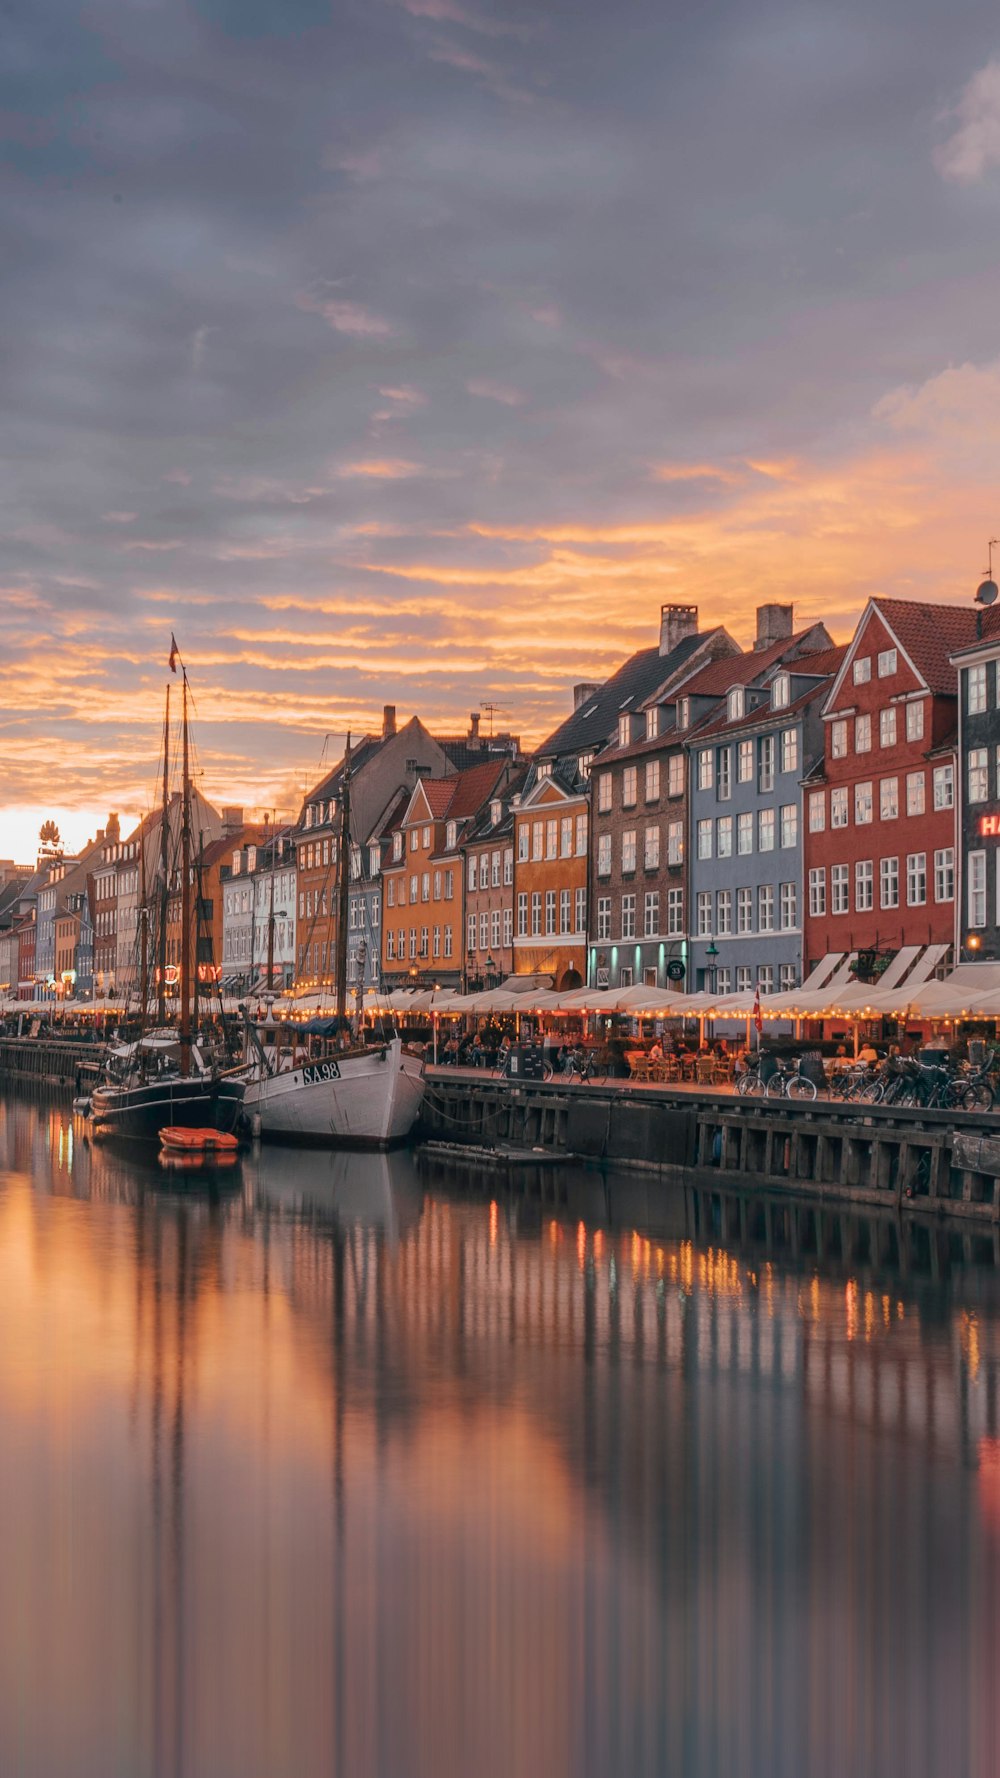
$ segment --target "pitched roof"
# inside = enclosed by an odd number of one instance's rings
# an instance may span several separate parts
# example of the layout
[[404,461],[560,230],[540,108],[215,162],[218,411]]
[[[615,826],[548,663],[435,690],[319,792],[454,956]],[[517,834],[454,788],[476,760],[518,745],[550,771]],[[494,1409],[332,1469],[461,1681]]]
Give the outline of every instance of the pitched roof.
[[957,693],[957,674],[949,659],[951,654],[976,643],[977,609],[970,606],[948,605],[875,597],[871,604],[883,618],[931,692],[942,695]]
[[507,768],[508,760],[502,756],[495,756],[489,760],[459,773],[442,782],[452,790],[451,798],[447,805],[446,815],[448,820],[461,820],[477,814],[486,800],[490,798],[494,789]]
[[[686,696],[723,696],[731,687],[748,684],[781,661],[790,670],[811,671],[812,652],[791,661],[785,661],[784,657],[800,646],[818,626],[813,625],[790,636],[777,640],[767,648],[724,657],[706,664],[678,687],[679,694]],[[823,649],[822,654],[828,654],[831,650]]]
[[658,647],[642,650],[631,657],[548,737],[538,750],[538,757],[578,754],[595,749],[614,732],[621,711],[635,709],[689,659],[706,641],[707,635],[703,632],[686,636],[668,656],[661,655]]
[[455,783],[455,776],[449,776],[448,778],[438,779],[421,778],[414,788],[414,795],[417,788],[422,792],[433,818],[445,818]]

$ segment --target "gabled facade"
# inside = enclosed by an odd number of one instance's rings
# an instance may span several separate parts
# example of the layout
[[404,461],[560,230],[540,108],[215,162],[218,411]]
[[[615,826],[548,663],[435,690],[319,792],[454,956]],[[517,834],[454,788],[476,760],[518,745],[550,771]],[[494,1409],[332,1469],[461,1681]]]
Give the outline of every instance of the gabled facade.
[[1000,607],[978,613],[976,640],[970,646],[951,655],[951,663],[957,671],[959,721],[955,778],[959,891],[956,897],[956,961],[1000,961],[1000,740]]
[[539,776],[535,767],[530,784],[513,813],[515,910],[513,940],[514,974],[551,976],[555,988],[566,990],[584,985],[587,961],[589,810],[588,787],[574,771],[572,780],[558,768]]
[[468,992],[493,989],[514,972],[514,799],[519,797],[526,775],[520,771],[502,793],[498,792],[470,832],[462,849],[465,886],[464,977]]
[[824,754],[805,784],[805,968],[809,968],[829,953],[863,951],[886,959],[905,944],[953,943],[956,910],[955,807],[957,676],[949,656],[975,639],[975,613],[961,608],[879,598],[869,601],[823,708]]

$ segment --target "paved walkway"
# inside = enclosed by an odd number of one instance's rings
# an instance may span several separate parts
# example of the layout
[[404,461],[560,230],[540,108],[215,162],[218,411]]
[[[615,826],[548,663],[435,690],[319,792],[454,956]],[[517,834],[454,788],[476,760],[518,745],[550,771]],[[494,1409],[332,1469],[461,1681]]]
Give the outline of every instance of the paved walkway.
[[[733,1097],[735,1089],[730,1085],[716,1085],[692,1082],[665,1082],[641,1081],[637,1079],[599,1076],[585,1083],[575,1076],[569,1076],[556,1072],[548,1084],[572,1086],[592,1086],[604,1090],[650,1091]],[[489,1069],[429,1063],[429,1072],[439,1079],[467,1079],[473,1081],[494,1082],[509,1078]],[[526,1083],[519,1077],[512,1077],[512,1084],[534,1084],[531,1080]]]

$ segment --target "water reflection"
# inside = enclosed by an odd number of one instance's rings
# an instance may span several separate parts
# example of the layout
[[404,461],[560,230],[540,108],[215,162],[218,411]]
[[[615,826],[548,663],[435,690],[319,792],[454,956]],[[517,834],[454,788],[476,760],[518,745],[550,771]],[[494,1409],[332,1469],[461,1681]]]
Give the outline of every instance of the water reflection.
[[79,1778],[110,1772],[423,1778],[610,1778],[875,1774],[985,1778],[997,1769],[994,1596],[1000,1528],[996,1267],[992,1244],[902,1236],[895,1222],[843,1218],[762,1198],[664,1195],[651,1183],[545,1170],[484,1190],[412,1159],[262,1151],[222,1180],[168,1177],[150,1162],[85,1145],[64,1109],[0,1103],[0,1737],[5,1772]]

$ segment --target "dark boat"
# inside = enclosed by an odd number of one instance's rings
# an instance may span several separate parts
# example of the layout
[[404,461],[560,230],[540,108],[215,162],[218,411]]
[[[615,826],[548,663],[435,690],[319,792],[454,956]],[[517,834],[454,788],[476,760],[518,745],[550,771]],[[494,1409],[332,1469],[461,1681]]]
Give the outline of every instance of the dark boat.
[[[232,1134],[241,1113],[245,1082],[221,1072],[202,1054],[192,1022],[192,965],[195,942],[192,895],[191,798],[188,725],[188,680],[182,663],[183,747],[183,782],[181,806],[181,868],[180,1013],[178,1030],[141,1031],[138,1041],[108,1054],[103,1077],[91,1094],[90,1117],[95,1131],[155,1141],[164,1127],[207,1128]],[[166,903],[168,880],[168,769],[170,730],[168,688],[164,734],[163,805],[161,832],[161,904],[158,980],[161,1026],[164,1018],[166,969]],[[142,922],[141,1022],[146,1024],[148,979],[145,926]],[[169,667],[175,672],[179,654],[173,637]]]

